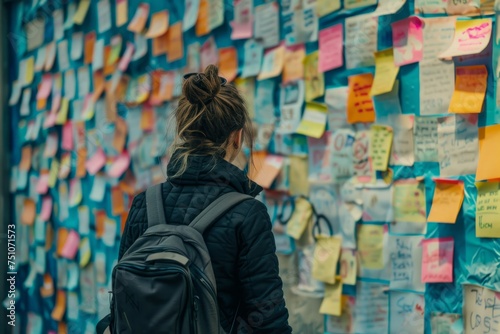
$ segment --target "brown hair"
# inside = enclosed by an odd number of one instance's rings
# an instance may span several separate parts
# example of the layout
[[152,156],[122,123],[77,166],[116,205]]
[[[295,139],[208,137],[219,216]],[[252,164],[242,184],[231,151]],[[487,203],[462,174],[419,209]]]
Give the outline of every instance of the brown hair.
[[243,98],[235,87],[219,77],[218,68],[210,64],[203,72],[188,76],[183,84],[182,93],[178,106],[175,111],[176,135],[173,143],[170,149],[171,153],[175,152],[173,158],[175,163],[180,165],[179,171],[173,176],[178,176],[184,173],[187,167],[188,159],[192,155],[210,155],[224,158],[229,144],[229,137],[235,131],[243,129],[243,141],[252,153],[253,139],[253,134],[251,121]]

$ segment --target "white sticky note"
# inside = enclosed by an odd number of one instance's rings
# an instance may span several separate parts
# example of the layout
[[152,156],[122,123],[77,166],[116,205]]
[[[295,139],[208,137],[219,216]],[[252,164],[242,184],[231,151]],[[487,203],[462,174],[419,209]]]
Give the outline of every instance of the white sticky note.
[[79,207],[78,208],[78,215],[79,227],[78,231],[80,235],[85,236],[83,235],[88,235],[90,231],[90,221],[89,208],[86,206],[81,206]]
[[83,54],[84,40],[84,36],[83,32],[76,32],[72,34],[71,49],[71,54],[70,56],[73,61],[79,60],[81,58]]
[[92,68],[93,71],[96,71],[102,69],[104,65],[104,41],[103,37],[95,42],[93,53]]
[[111,12],[110,1],[108,0],[100,0],[97,5],[98,9],[98,30],[99,34],[100,34],[107,31],[112,27]]
[[64,22],[63,11],[62,9],[58,9],[53,12],[52,17],[53,15],[53,23],[54,39],[57,41],[61,40],[64,36],[64,31],[63,26]]
[[135,50],[132,59],[134,61],[138,60],[145,56],[148,50],[148,42],[145,36],[141,34],[136,33],[134,38]]
[[90,91],[90,74],[89,67],[87,66],[83,66],[78,69],[77,75],[78,85],[78,97],[80,98],[84,98]]
[[79,269],[78,264],[72,261],[67,264],[68,277],[67,288],[69,290],[73,290],[77,288],[78,287],[79,277],[80,272]]
[[60,72],[67,70],[70,66],[68,51],[68,41],[65,39],[58,43],[57,48],[58,48],[57,55],[59,70]]
[[75,73],[74,69],[68,69],[64,74],[64,97],[69,100],[73,100],[76,96],[76,86]]
[[37,246],[36,248],[35,261],[37,272],[41,274],[45,273],[46,263],[46,254],[44,246]]

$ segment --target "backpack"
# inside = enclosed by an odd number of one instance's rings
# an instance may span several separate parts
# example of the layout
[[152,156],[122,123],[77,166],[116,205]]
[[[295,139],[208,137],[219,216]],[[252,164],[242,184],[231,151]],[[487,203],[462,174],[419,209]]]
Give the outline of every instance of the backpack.
[[[161,184],[149,188],[146,192],[148,227],[144,234],[135,241],[114,268],[112,274],[112,287],[114,298],[114,327],[112,333],[123,334],[154,333],[182,334],[186,333],[211,334],[220,334],[225,333],[219,323],[219,313],[215,280],[210,256],[203,238],[203,232],[230,209],[239,203],[253,197],[238,193],[228,193],[218,198],[205,209],[188,225],[168,225],[165,220]],[[231,333],[236,319],[236,315],[232,323]]]

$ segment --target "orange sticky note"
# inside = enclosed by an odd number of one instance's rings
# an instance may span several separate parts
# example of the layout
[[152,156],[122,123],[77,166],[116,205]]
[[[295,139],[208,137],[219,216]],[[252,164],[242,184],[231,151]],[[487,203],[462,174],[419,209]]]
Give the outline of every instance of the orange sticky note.
[[152,15],[151,22],[148,30],[145,36],[148,38],[155,38],[160,36],[166,33],[168,28],[169,18],[169,14],[168,10],[163,10]]
[[21,214],[21,222],[25,225],[32,226],[35,220],[36,216],[36,205],[35,201],[30,198],[25,198],[24,203],[23,210]]
[[53,245],[54,233],[54,231],[51,225],[52,224],[46,224],[46,229],[45,250],[47,251],[51,249]]
[[40,111],[44,110],[46,108],[47,104],[47,99],[41,99],[37,100],[37,110]]
[[102,70],[101,70],[94,72],[94,77],[93,75],[94,80],[93,82],[94,86],[93,101],[96,102],[101,96],[105,89],[105,81],[104,74]]
[[283,166],[284,158],[280,156],[270,155],[265,158],[262,168],[258,171],[260,172],[255,176],[254,182],[267,189],[270,188],[275,179],[281,170],[282,166]]
[[282,74],[282,80],[283,84],[301,79],[303,79],[304,75],[304,69],[305,47],[302,45],[294,47],[287,47],[285,50],[285,59],[284,66]]
[[209,0],[200,0],[198,15],[195,28],[196,34],[198,36],[202,36],[208,34],[210,31],[209,17],[210,5]]
[[126,23],[127,23],[128,19],[128,0],[117,0],[116,3],[116,27],[120,27]]
[[456,69],[455,90],[452,96],[449,107],[449,112],[456,113],[480,113],[483,108],[483,104],[485,97],[487,85],[487,81],[488,73],[485,65],[477,65],[475,66],[469,66],[457,67]]
[[53,280],[50,274],[46,273],[43,278],[43,286],[40,287],[40,295],[45,298],[50,297],[54,294],[54,287]]
[[121,117],[117,117],[115,121],[115,133],[113,141],[113,146],[117,152],[121,153],[123,150],[125,146],[126,139],[127,133],[127,125],[126,121],[122,118]]
[[87,149],[84,147],[78,149],[77,154],[76,178],[83,178],[85,177],[87,172],[86,169],[85,165],[87,158]]
[[93,31],[86,34],[85,37],[84,59],[84,64],[91,64],[93,60],[94,47],[96,39],[96,33],[97,32]]
[[150,7],[148,3],[141,3],[138,7],[134,16],[132,20],[129,24],[127,29],[132,32],[139,33],[140,33],[144,30],[149,14]]
[[238,70],[238,61],[237,52],[234,47],[223,48],[219,49],[219,65],[220,63],[219,71],[222,77],[226,78],[228,82],[232,81],[236,78]]
[[59,228],[57,231],[57,254],[60,258],[62,256],[62,252],[64,248],[69,232],[66,228]]
[[114,62],[110,61],[112,53],[112,46],[110,45],[106,45],[104,49],[104,65],[103,72],[105,76],[113,74],[115,70],[116,66],[116,62]]
[[183,49],[182,22],[178,22],[171,26],[167,32],[168,36],[168,49],[167,58],[169,62],[175,61],[183,58]]
[[144,131],[152,131],[154,126],[155,117],[154,112],[154,110],[151,105],[145,104],[142,111],[141,120],[141,129]]
[[65,322],[59,322],[58,325],[58,334],[68,334],[68,330],[67,325]]
[[370,93],[373,82],[373,76],[370,72],[365,74],[353,75],[348,78],[348,87],[347,120],[349,124],[360,123],[369,123],[375,121],[375,113],[372,98],[371,100]]
[[457,180],[435,179],[436,185],[431,209],[427,221],[437,223],[447,223],[454,224],[463,202],[464,196],[464,185],[463,181]]
[[500,124],[484,127],[478,129],[479,145],[479,154],[478,165],[476,173],[476,181],[485,180],[491,180],[500,178],[500,171],[499,167],[500,161],[500,156],[498,153],[498,146],[500,142]]
[[118,185],[117,187],[112,187],[112,215],[114,216],[118,216],[125,212],[126,212],[125,206],[124,203],[123,193]]
[[57,292],[56,299],[56,303],[51,315],[53,319],[57,321],[61,321],[63,317],[66,310],[66,294],[64,290],[58,290]]
[[153,105],[151,106],[156,106],[160,105],[163,101],[160,93],[161,79],[162,71],[156,70],[151,72],[151,92],[149,100],[149,104]]
[[23,171],[28,171],[31,167],[32,150],[32,146],[30,145],[25,145],[27,146],[23,146],[22,150],[21,159],[19,166],[19,169]]
[[153,56],[157,56],[162,55],[167,53],[168,48],[169,36],[168,31],[162,35],[153,39]]
[[96,210],[95,213],[96,236],[97,238],[101,238],[103,236],[105,227],[106,215],[106,211],[102,210]]

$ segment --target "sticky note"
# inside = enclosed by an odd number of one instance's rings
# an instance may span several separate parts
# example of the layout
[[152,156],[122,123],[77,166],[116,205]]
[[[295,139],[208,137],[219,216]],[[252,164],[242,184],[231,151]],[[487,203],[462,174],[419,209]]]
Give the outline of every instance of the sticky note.
[[[391,291],[389,294],[390,299],[389,308],[389,316],[391,320],[389,322],[389,333],[394,333],[403,332],[407,329],[414,333],[424,333],[424,327],[425,301],[423,293],[417,293],[402,291]],[[402,311],[403,308],[406,311]]]
[[201,46],[200,51],[200,61],[202,70],[204,70],[208,65],[213,64],[217,64],[219,63],[217,46],[215,42],[214,36],[210,36]]
[[70,186],[69,203],[70,207],[74,207],[78,205],[81,201],[82,199],[82,195],[81,180],[79,179],[72,179],[70,182]]
[[318,0],[316,3],[316,12],[318,17],[322,17],[334,12],[340,9],[341,5],[340,0]]
[[167,32],[169,20],[169,14],[168,10],[163,10],[152,15],[150,25],[146,34],[144,35],[148,38],[155,38],[163,35]]
[[45,298],[50,297],[54,294],[54,286],[52,277],[47,273],[46,272],[43,276],[43,284],[40,288],[40,295]]
[[370,142],[369,146],[370,154],[372,162],[373,169],[377,171],[383,171],[387,170],[393,139],[393,131],[391,127],[383,125],[372,125],[370,131]]
[[209,33],[210,31],[209,13],[210,9],[210,1],[208,0],[199,0],[199,4],[198,15],[196,22],[195,29],[197,37],[198,36],[203,36]]
[[283,70],[282,75],[282,83],[286,84],[290,82],[299,80],[304,78],[304,67],[305,49],[304,45],[297,45],[299,46],[286,47],[285,52],[285,57]]
[[104,228],[104,232],[102,238],[102,240],[103,244],[109,247],[113,247],[115,243],[116,237],[116,233],[117,225],[115,220],[107,218],[105,221]]
[[422,283],[449,283],[453,282],[453,264],[454,244],[454,240],[451,236],[447,238],[442,238],[426,239],[422,241]]
[[209,8],[209,15],[208,19],[209,23],[209,29],[212,31],[222,25],[224,21],[224,11],[225,9],[224,4],[224,0],[209,0],[210,7]]
[[370,96],[381,95],[392,91],[399,71],[399,67],[394,64],[394,56],[393,49],[392,48],[381,51],[375,53],[375,76],[370,92]]
[[157,56],[161,55],[166,54],[168,50],[169,36],[168,32],[167,32],[162,35],[153,39],[153,56]]
[[85,166],[87,170],[90,175],[95,175],[99,170],[103,168],[106,163],[106,156],[104,152],[101,148],[98,148],[96,152],[90,159],[86,161]]
[[21,152],[21,160],[19,164],[19,169],[22,170],[26,171],[30,170],[31,167],[33,150],[31,145],[26,145],[22,147]]
[[126,71],[134,53],[135,49],[134,43],[128,42],[127,43],[126,49],[118,65],[118,69],[123,72],[125,72]]
[[[56,296],[56,301],[54,309],[52,311],[51,316],[54,320],[59,321],[61,321],[63,317],[66,310],[66,292],[63,290],[58,290]],[[80,2],[89,2],[90,4],[90,1],[83,0]]]
[[94,55],[94,49],[96,41],[96,33],[95,31],[91,31],[85,35],[85,39],[84,58],[84,64],[89,65],[87,64],[92,64]]
[[45,222],[49,220],[52,212],[52,207],[53,203],[52,198],[51,196],[44,196],[42,200],[42,207],[40,215],[40,219]]
[[167,32],[168,36],[168,47],[167,58],[169,62],[175,61],[183,58],[184,54],[183,38],[182,29],[182,22],[178,22],[169,27]]
[[496,238],[500,237],[500,187],[499,182],[477,182],[476,187],[478,192],[476,206],[476,237],[492,238]]
[[228,82],[232,82],[236,78],[238,71],[238,59],[237,52],[236,48],[232,47],[223,48],[219,49],[219,72],[222,77],[226,78]]
[[91,255],[91,251],[89,239],[85,237],[81,241],[79,247],[79,251],[80,263],[79,261],[80,269],[84,267],[89,263]]
[[449,106],[449,112],[458,113],[479,113],[482,111],[487,87],[487,79],[488,73],[485,65],[478,65],[474,66],[469,66],[457,67],[456,70],[455,89]]
[[82,147],[78,149],[77,154],[76,168],[76,172],[75,176],[78,178],[84,178],[86,175],[86,169],[85,165],[87,157],[87,151],[86,147]]
[[290,183],[289,188],[290,194],[295,195],[300,195],[309,196],[308,161],[307,157],[296,156],[294,155],[290,157],[290,170],[289,177]]
[[436,186],[431,209],[428,218],[428,222],[445,223],[449,223],[453,224],[455,223],[463,202],[464,196],[464,185],[463,181],[442,179],[435,179]]
[[411,17],[392,23],[392,32],[394,55],[394,63],[397,67],[418,62],[423,58],[423,21],[419,18],[415,16],[411,16]]
[[36,205],[35,201],[30,198],[25,198],[23,208],[21,214],[21,222],[25,225],[31,226],[34,224],[36,216]]
[[340,260],[340,275],[344,284],[352,285],[356,285],[357,273],[357,254],[356,250],[352,249],[343,248],[341,251]]
[[138,7],[133,18],[132,19],[127,28],[130,31],[136,33],[142,33],[145,27],[149,14],[150,7],[148,3],[141,3]]
[[264,54],[260,73],[257,78],[261,80],[272,78],[277,76],[281,74],[283,69],[284,64],[284,60],[285,50],[284,45],[280,45],[280,46],[267,50]]
[[377,4],[377,1],[375,0],[345,0],[344,3],[344,7],[347,9],[351,9],[364,7],[373,5]]
[[39,88],[36,96],[37,100],[43,99],[47,99],[49,96],[51,92],[52,88],[52,75],[50,74],[44,74],[42,78],[42,82]]
[[338,68],[343,66],[343,24],[338,24],[333,26],[319,31],[319,59],[318,68],[319,72],[324,72]]
[[358,236],[357,242],[358,252],[361,267],[368,269],[383,269],[383,250],[384,246],[383,242],[384,238],[384,226],[380,225],[373,225],[363,224],[358,226],[357,236]]
[[280,7],[277,1],[274,1],[259,5],[254,8],[255,17],[254,24],[254,38],[261,41],[264,48],[268,48],[276,46],[280,40],[280,28],[279,24],[280,20]]
[[497,167],[500,162],[500,156],[497,154],[498,150],[498,144],[500,141],[500,125],[493,125],[479,128],[479,159],[476,174],[476,180],[488,180],[500,178],[500,171]]
[[108,175],[112,177],[118,177],[122,175],[128,168],[130,164],[130,156],[128,152],[124,151],[115,159],[108,170]]
[[287,225],[287,234],[298,241],[306,229],[312,217],[312,208],[310,203],[305,199],[301,197],[295,198],[295,209]]
[[319,65],[319,51],[315,51],[304,58],[304,68],[305,90],[305,101],[311,101],[315,99],[324,95],[325,89],[324,74],[318,71]]
[[238,1],[234,1],[234,19],[230,23],[232,29],[231,38],[232,40],[243,39],[247,39],[252,37],[253,31],[253,0],[242,0]]
[[112,187],[111,191],[112,207],[112,215],[114,216],[118,216],[126,211],[124,200],[123,192],[121,190],[119,186],[114,186],[116,187]]
[[334,316],[341,316],[342,306],[341,300],[342,294],[342,281],[340,278],[333,284],[325,284],[325,293],[319,312],[322,314],[326,314]]
[[335,284],[336,280],[336,273],[337,265],[339,260],[342,241],[340,237],[335,236],[331,237],[319,236],[316,242],[312,267],[312,277],[320,281],[330,284]]
[[455,34],[452,42],[448,49],[440,54],[439,53],[439,58],[448,59],[458,56],[477,54],[483,51],[487,46],[491,38],[492,30],[492,22],[491,18],[484,18],[486,19],[462,20],[456,20],[455,25]]
[[325,104],[312,102],[307,102],[303,117],[295,133],[301,134],[315,138],[321,138],[325,130],[327,118],[327,108]]
[[186,31],[194,27],[196,23],[198,17],[198,13],[200,5],[200,0],[185,0],[184,13],[183,22],[182,27],[183,25],[183,30]]
[[410,179],[406,180],[401,180],[394,183],[393,199],[394,213],[394,218],[396,222],[422,223],[422,224],[426,223],[426,209],[425,188],[422,182],[415,179]]
[[77,10],[73,18],[73,22],[76,24],[81,25],[84,21],[90,6],[91,1],[89,0],[80,0]]
[[116,3],[116,26],[119,27],[123,26],[128,20],[128,0],[117,0]]
[[65,240],[64,245],[61,250],[61,256],[68,259],[73,260],[75,257],[79,247],[80,242],[80,238],[79,234],[75,231],[71,230],[68,234]]
[[268,155],[265,159],[262,166],[259,171],[255,177],[254,182],[267,189],[270,188],[275,179],[280,172],[282,168],[284,161],[284,157],[275,155]]
[[375,121],[375,113],[372,99],[369,95],[373,84],[373,75],[370,73],[349,76],[348,81],[348,89],[347,120],[349,124],[360,123],[369,123]]

